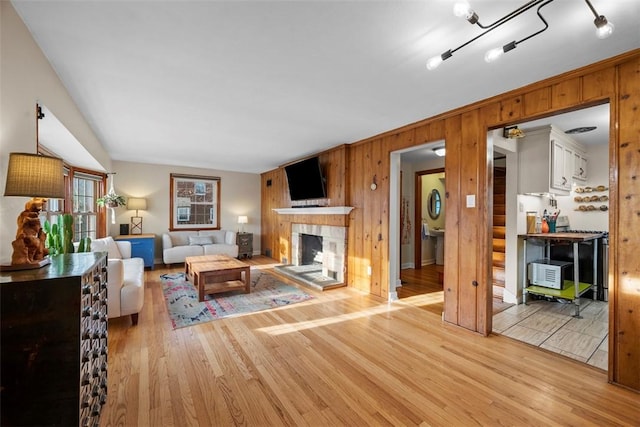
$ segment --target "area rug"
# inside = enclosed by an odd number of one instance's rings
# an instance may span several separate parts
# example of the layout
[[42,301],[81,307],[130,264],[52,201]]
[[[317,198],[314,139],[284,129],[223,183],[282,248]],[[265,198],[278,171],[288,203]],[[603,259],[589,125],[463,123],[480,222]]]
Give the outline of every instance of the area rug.
[[185,273],[164,274],[160,276],[164,296],[173,328],[175,329],[228,317],[266,310],[310,300],[313,296],[295,287],[282,283],[274,276],[264,272],[251,270],[251,294],[245,294],[240,291],[235,291],[219,294],[205,295],[205,302],[199,302],[197,290],[191,282],[187,281]]

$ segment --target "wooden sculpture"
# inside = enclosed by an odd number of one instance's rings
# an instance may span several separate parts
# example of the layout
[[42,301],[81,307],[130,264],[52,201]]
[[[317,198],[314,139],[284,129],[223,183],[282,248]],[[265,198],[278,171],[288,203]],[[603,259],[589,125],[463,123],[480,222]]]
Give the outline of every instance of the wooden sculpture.
[[33,198],[25,204],[25,210],[21,213],[17,219],[17,227],[16,239],[12,243],[13,248],[12,265],[26,265],[30,264],[39,265],[48,254],[48,250],[45,246],[46,234],[42,228],[39,217],[39,214],[42,209],[46,199],[40,198]]

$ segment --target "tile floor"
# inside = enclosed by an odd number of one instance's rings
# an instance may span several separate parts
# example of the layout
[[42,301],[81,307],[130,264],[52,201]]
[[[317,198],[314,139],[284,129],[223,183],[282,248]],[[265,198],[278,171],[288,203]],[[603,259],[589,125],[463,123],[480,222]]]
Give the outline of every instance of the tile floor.
[[581,299],[581,310],[582,320],[572,317],[575,310],[573,304],[536,300],[528,302],[527,305],[519,304],[495,314],[493,318],[493,332],[501,334],[567,356],[604,370],[608,369],[608,302]]

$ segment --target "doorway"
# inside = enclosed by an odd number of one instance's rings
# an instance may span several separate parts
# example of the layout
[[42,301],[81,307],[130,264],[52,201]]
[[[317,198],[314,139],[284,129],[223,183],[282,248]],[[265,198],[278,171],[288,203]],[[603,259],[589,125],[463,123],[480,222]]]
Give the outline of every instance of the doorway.
[[[434,149],[444,147],[444,141],[437,141],[391,153],[390,198],[390,284],[396,284],[390,287],[390,300],[428,295],[428,301],[424,300],[418,304],[441,315],[443,305],[442,282],[442,271],[438,271],[434,262],[435,253],[431,258],[432,264],[422,264],[422,254],[416,255],[416,248],[422,250],[422,225],[421,204],[426,203],[427,197],[423,197],[423,203],[416,196],[417,188],[422,183],[416,179],[416,172],[436,171],[440,174],[444,174],[444,158],[436,155]],[[439,216],[444,220],[443,211]],[[444,195],[443,189],[440,196]]]
[[506,264],[506,251],[507,241],[506,237],[507,223],[506,195],[507,179],[507,158],[506,154],[501,153],[499,149],[494,149],[493,176],[493,203],[492,244],[493,248],[492,253],[492,274],[493,314],[508,308],[513,305],[504,301],[505,278]]
[[[526,285],[523,272],[530,261],[529,256],[526,264],[520,258],[522,242],[517,235],[526,234],[526,212],[531,211],[541,215],[546,212],[558,212],[565,218],[564,227],[570,231],[586,230],[608,233],[608,196],[605,191],[601,192],[592,191],[588,193],[589,202],[584,202],[586,189],[609,188],[609,154],[610,112],[608,103],[538,120],[517,124],[518,128],[531,135],[541,127],[552,125],[564,133],[573,129],[592,130],[582,133],[569,132],[572,139],[578,141],[585,150],[583,154],[585,176],[577,178],[579,167],[572,173],[572,184],[569,190],[561,194],[519,194],[518,183],[522,177],[518,172],[518,152],[504,151],[507,164],[505,254],[505,278],[504,297],[506,301],[518,304],[493,316],[493,332],[498,333],[580,361],[604,370],[608,369],[608,300],[602,292],[595,295],[589,291],[580,297],[582,319],[573,317],[574,305],[572,300],[542,295],[528,296],[526,306],[522,304],[522,288]],[[602,278],[608,277],[608,266],[603,268],[598,284],[603,286]],[[584,279],[581,272],[580,281],[591,283],[593,274]],[[490,131],[490,137],[494,137],[502,130]],[[532,143],[526,137],[516,143]],[[551,256],[554,260],[558,255],[552,252]],[[542,257],[542,248],[533,248],[539,251]],[[574,257],[571,249],[568,256]]]
[[428,169],[415,171],[415,191],[414,196],[415,200],[414,219],[415,226],[414,231],[414,268],[420,269],[424,266],[434,264],[442,270],[443,260],[445,223],[444,218],[445,200],[444,196],[445,168]]

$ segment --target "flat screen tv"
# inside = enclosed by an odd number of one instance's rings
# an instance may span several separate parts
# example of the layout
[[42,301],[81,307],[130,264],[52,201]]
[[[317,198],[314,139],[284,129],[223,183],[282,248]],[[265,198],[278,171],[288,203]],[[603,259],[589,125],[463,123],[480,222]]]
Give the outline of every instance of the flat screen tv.
[[313,157],[285,166],[285,168],[291,201],[295,201],[326,198],[326,191],[325,182],[320,165],[318,157]]

